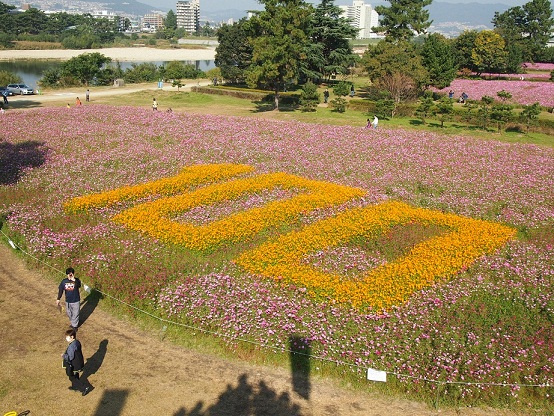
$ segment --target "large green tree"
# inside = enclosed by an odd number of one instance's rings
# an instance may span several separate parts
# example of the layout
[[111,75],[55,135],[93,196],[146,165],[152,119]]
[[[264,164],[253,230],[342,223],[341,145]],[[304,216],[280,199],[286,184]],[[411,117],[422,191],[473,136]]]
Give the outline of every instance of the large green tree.
[[251,65],[253,52],[250,40],[252,33],[251,22],[245,18],[231,25],[223,25],[218,31],[218,46],[216,47],[215,64],[221,71],[222,78],[233,83],[243,82],[246,78],[245,70]]
[[477,35],[472,53],[472,60],[479,73],[480,72],[491,72],[500,73],[505,69],[507,61],[508,55],[505,45],[504,39],[498,34],[490,30],[484,30]]
[[387,0],[391,5],[388,7],[380,5],[375,7],[375,11],[380,15],[380,26],[372,30],[376,32],[384,32],[387,39],[392,41],[407,40],[412,39],[415,35],[424,34],[432,23],[429,19],[429,11],[424,8],[431,4],[433,0]]
[[50,14],[48,19],[45,31],[49,34],[58,35],[65,31],[84,23],[85,19],[82,15],[71,14],[64,12]]
[[68,76],[74,78],[83,84],[87,85],[94,80],[94,78],[99,76],[103,66],[111,61],[111,58],[105,56],[105,55],[96,52],[94,53],[85,53],[70,59],[62,64],[61,69],[62,76]]
[[334,0],[322,0],[320,4],[316,7],[312,16],[309,27],[309,37],[311,41],[306,52],[308,63],[307,68],[308,78],[317,78],[317,75],[330,80],[331,74],[346,74],[349,67],[353,65],[356,60],[357,56],[353,54],[350,39],[355,37],[357,33],[357,29],[352,26],[347,18],[342,17],[342,10],[334,4]]
[[[361,63],[373,83],[378,83],[384,76],[389,78],[396,74],[401,74],[411,79],[410,85],[417,89],[420,89],[428,84],[428,73],[422,63],[422,56],[416,49],[415,45],[411,42],[403,41],[396,43],[382,41],[374,46],[370,46],[363,56]],[[398,81],[398,75],[393,78]]]
[[24,12],[15,15],[15,26],[17,34],[38,34],[46,30],[47,26],[48,19],[47,15],[43,12],[35,8],[30,8]]
[[256,13],[251,20],[256,36],[249,39],[253,49],[252,63],[246,72],[248,85],[252,87],[259,86],[271,88],[275,94],[275,108],[279,107],[279,94],[285,83],[297,81],[301,62],[306,59],[306,46],[308,42],[307,34],[313,7],[303,0],[258,0],[265,6],[265,10]]
[[13,34],[13,29],[15,24],[14,20],[14,16],[9,12],[15,9],[15,6],[10,5],[0,2],[0,33]]
[[175,13],[170,9],[167,14],[165,19],[164,20],[164,25],[166,29],[170,29],[175,30],[177,29],[177,17]]
[[475,45],[475,40],[480,32],[474,30],[468,31],[466,30],[459,35],[454,41],[454,48],[456,52],[456,56],[458,68],[463,69],[467,69],[471,71],[477,70],[476,69],[472,59],[472,52]]
[[539,58],[547,43],[552,33],[552,29],[554,25],[554,20],[552,16],[553,11],[549,0],[533,0],[521,6],[513,7],[502,13],[495,13],[492,23],[494,24],[496,30],[504,39],[509,46],[516,44],[522,53],[523,60],[535,60]]
[[377,92],[376,96],[380,96],[387,99],[377,101],[377,107],[382,108],[378,112],[392,116],[396,115],[396,108],[402,101],[415,99],[428,83],[428,74],[422,63],[422,57],[412,42],[400,41],[396,43],[381,41],[376,46],[368,48],[362,59],[362,64],[367,71],[373,84],[373,89]]
[[441,89],[448,86],[455,78],[458,67],[456,57],[450,41],[438,33],[435,33],[428,36],[422,48],[421,53],[423,59],[422,63],[429,73],[429,84]]

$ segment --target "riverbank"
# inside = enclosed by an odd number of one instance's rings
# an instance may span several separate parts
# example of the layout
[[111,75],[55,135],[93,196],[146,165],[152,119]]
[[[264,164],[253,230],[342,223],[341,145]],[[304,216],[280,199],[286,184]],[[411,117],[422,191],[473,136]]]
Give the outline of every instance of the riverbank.
[[34,50],[0,50],[0,61],[25,60],[68,60],[76,56],[86,53],[92,53],[97,52],[109,57],[113,60],[134,62],[155,61],[171,61],[176,60],[178,61],[215,60],[215,48],[195,49],[173,48],[175,49],[162,49],[146,47],[134,47],[132,48],[113,48],[91,49],[78,50],[70,49]]

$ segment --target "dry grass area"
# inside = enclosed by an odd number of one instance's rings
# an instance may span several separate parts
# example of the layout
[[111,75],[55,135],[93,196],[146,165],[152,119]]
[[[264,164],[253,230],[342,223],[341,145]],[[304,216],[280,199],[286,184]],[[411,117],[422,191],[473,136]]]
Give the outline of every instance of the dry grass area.
[[103,310],[102,303],[90,298],[83,299],[81,317],[84,321],[78,334],[86,361],[83,375],[95,389],[85,397],[68,390],[69,383],[62,368],[60,355],[67,345],[63,335],[68,323],[67,317],[55,308],[57,284],[39,273],[28,269],[22,259],[3,244],[0,248],[0,308],[0,355],[3,361],[0,376],[0,412],[31,410],[30,415],[53,415],[60,416],[78,414],[99,416],[136,415],[214,416],[219,415],[275,415],[279,416],[310,415],[349,416],[364,415],[403,416],[456,415],[479,416],[514,416],[512,412],[489,409],[430,409],[423,403],[348,389],[317,377],[301,378],[286,369],[260,366],[236,360],[232,361],[179,347],[161,339],[159,333],[141,331],[130,323],[115,318]]
[[28,41],[12,41],[14,49],[21,50],[52,50],[63,49],[61,42],[50,42]]

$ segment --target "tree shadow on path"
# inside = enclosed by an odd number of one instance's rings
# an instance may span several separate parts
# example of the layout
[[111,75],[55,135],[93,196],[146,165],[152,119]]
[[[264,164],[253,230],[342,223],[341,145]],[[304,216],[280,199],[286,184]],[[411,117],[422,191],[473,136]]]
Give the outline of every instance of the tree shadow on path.
[[102,397],[99,402],[98,406],[93,416],[117,416],[122,414],[126,402],[129,395],[129,390],[120,389],[113,389],[111,390],[107,390],[103,393]]
[[173,414],[173,416],[234,416],[238,415],[245,416],[301,416],[301,407],[297,404],[293,403],[288,393],[284,392],[278,395],[276,391],[268,387],[264,381],[260,381],[257,386],[249,383],[246,374],[242,374],[238,380],[238,385],[235,387],[228,385],[226,390],[220,394],[217,402],[205,409],[202,401],[198,402],[192,409],[188,410],[183,407]]
[[43,142],[35,141],[27,141],[15,144],[7,142],[0,141],[0,185],[12,185],[17,183],[20,179],[23,172],[26,168],[33,168],[41,166],[45,161],[48,149]]

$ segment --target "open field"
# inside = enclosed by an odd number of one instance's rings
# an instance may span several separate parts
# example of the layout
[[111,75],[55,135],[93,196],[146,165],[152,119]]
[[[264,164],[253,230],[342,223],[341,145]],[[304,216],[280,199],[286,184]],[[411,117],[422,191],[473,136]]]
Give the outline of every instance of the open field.
[[[11,128],[0,143],[1,171],[0,208],[5,230],[27,251],[60,270],[70,262],[86,280],[102,291],[176,323],[220,333],[225,341],[215,350],[233,352],[247,359],[259,359],[271,350],[284,351],[295,346],[310,352],[312,375],[319,371],[361,386],[366,367],[387,371],[391,388],[436,404],[461,408],[462,414],[479,414],[465,406],[485,404],[523,409],[536,406],[547,413],[552,381],[552,308],[554,192],[554,157],[552,145],[535,145],[395,128],[385,125],[377,131],[363,129],[363,119],[341,126],[297,122],[294,114],[257,111],[252,103],[172,91],[155,91],[162,110],[175,107],[173,114],[148,108],[154,91],[100,95],[99,89],[91,104],[69,109],[62,107],[64,99],[23,104],[3,116]],[[297,414],[356,414],[350,407],[302,408]],[[388,407],[376,408],[370,405],[353,405],[365,414],[393,414]],[[306,395],[306,372],[302,383],[292,386],[293,401]],[[384,288],[379,279],[395,282],[408,275],[410,283]],[[402,408],[403,414],[426,414],[424,407]],[[113,374],[100,384],[107,390],[118,378]],[[243,347],[236,337],[254,342],[252,349]],[[339,363],[336,370],[318,360],[322,358]],[[100,382],[104,367],[91,379]],[[96,319],[96,310],[82,331]],[[286,407],[280,414],[296,414]],[[393,267],[408,267],[398,274]],[[267,360],[283,365],[278,357]],[[137,414],[126,408],[122,414]]]

